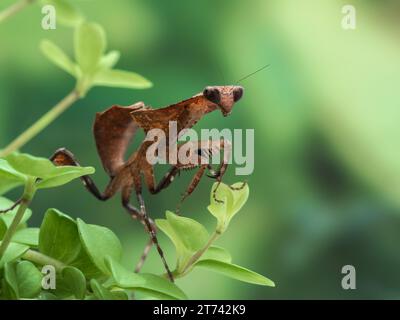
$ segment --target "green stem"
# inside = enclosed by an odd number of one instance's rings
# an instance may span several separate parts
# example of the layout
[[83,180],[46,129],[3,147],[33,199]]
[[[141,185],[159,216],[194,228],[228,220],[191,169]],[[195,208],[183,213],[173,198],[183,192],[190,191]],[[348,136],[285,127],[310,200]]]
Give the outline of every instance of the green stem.
[[60,272],[66,265],[60,261],[52,258],[37,251],[31,250],[29,249],[22,257],[22,259],[28,260],[35,263],[43,266],[46,265],[52,265],[56,270],[56,271]]
[[50,110],[46,113],[39,119],[30,127],[14,140],[4,149],[0,151],[0,157],[4,157],[13,152],[19,149],[33,138],[51,123],[62,113],[67,109],[75,102],[80,99],[80,92],[75,89],[65,97]]
[[36,0],[20,0],[9,7],[0,12],[0,23],[4,21],[8,18],[14,15],[35,1]]
[[9,245],[13,236],[15,233],[23,217],[26,210],[31,202],[32,199],[36,190],[34,185],[35,181],[33,177],[27,181],[24,193],[21,199],[16,215],[15,215],[11,224],[7,230],[1,242],[0,249],[0,261]]

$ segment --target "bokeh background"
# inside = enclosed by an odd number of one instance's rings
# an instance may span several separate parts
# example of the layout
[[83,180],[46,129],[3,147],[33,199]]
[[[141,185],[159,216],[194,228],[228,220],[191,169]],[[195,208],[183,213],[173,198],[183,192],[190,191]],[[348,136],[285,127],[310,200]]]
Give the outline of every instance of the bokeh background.
[[[346,1],[294,0],[164,1],[148,0],[86,1],[70,0],[83,11],[88,19],[102,24],[108,35],[108,48],[120,50],[123,55],[117,67],[138,72],[154,82],[154,88],[147,90],[96,88],[22,149],[37,156],[48,156],[60,146],[74,151],[82,164],[95,166],[97,171],[94,178],[100,186],[105,186],[107,179],[97,156],[91,130],[94,114],[114,104],[128,105],[141,100],[153,106],[164,106],[191,96],[207,85],[230,83],[268,63],[272,67],[244,81],[245,97],[235,107],[231,116],[225,119],[218,113],[208,115],[195,128],[255,128],[255,171],[250,177],[236,177],[232,166],[225,179],[228,184],[247,179],[251,188],[250,199],[219,243],[231,251],[235,262],[266,275],[276,282],[277,288],[261,287],[238,282],[204,270],[197,270],[178,283],[191,298],[226,299],[299,299],[366,298],[392,299],[400,297],[400,117],[400,3],[396,0],[352,0]],[[58,25],[56,30],[42,31],[40,6],[36,3],[0,25],[0,146],[4,146],[72,89],[75,81],[46,60],[37,47],[42,38],[51,39],[72,55],[72,29]],[[32,224],[39,225],[46,208],[55,207],[72,216],[111,228],[120,237],[125,249],[125,264],[133,267],[147,239],[140,224],[132,221],[120,206],[119,196],[105,203],[98,202],[76,181],[63,187],[38,194],[32,206],[34,213]],[[144,194],[152,218],[162,218],[166,209],[173,209],[192,175],[186,172],[170,188],[156,196]],[[183,213],[200,221],[211,229],[216,221],[206,210],[212,180],[203,179],[199,188],[184,205]],[[357,11],[357,28],[353,32],[341,29],[342,7],[346,4],[353,4]],[[348,264],[354,265],[357,272],[357,290],[341,289],[341,267]],[[144,270],[161,273],[162,267],[154,249]],[[159,235],[170,262],[174,262],[173,248],[166,237]],[[2,0],[0,10],[14,1]],[[20,191],[13,191],[7,196],[16,199]],[[158,176],[167,169],[160,166]]]

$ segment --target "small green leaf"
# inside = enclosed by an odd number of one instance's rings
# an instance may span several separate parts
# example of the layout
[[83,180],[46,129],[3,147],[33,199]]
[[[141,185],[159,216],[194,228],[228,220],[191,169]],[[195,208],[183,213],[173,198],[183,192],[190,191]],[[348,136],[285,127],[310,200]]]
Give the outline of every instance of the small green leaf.
[[125,292],[121,291],[122,290],[115,291],[111,291],[106,288],[102,285],[97,281],[97,280],[93,279],[90,281],[90,285],[94,294],[97,299],[102,300],[125,300],[129,299]]
[[84,299],[86,291],[86,280],[84,275],[79,269],[72,267],[68,266],[62,269],[61,274],[57,279],[56,294],[57,297],[67,298],[73,295],[77,299]]
[[129,300],[128,294],[123,290],[117,289],[113,290],[111,292],[112,296],[113,294],[113,299],[116,300]]
[[166,215],[167,219],[157,219],[156,224],[170,239],[174,243],[177,254],[177,270],[180,271],[192,254],[202,248],[208,242],[209,235],[204,226],[192,219],[178,216],[167,210]]
[[92,74],[96,70],[99,65],[100,60],[105,50],[106,46],[106,38],[105,33],[103,29],[99,24],[94,23],[82,22],[76,29],[74,37],[74,41],[75,57],[84,74]]
[[146,89],[152,87],[152,83],[148,80],[142,76],[136,73],[122,70],[104,69],[97,72],[93,80],[93,84],[98,86],[117,87],[121,88],[138,89]]
[[27,245],[30,247],[38,247],[39,241],[39,235],[40,229],[38,228],[23,228],[25,229],[18,230],[14,235],[12,238],[12,241],[18,243]]
[[102,68],[107,69],[113,68],[116,65],[120,58],[120,52],[116,50],[113,50],[108,53],[101,58],[100,64]]
[[231,218],[238,212],[239,212],[244,205],[247,201],[249,196],[249,187],[247,183],[246,182],[244,186],[242,182],[240,182],[232,185],[231,187],[235,188],[239,188],[241,190],[232,190],[233,194],[234,202],[231,209]]
[[97,299],[102,300],[113,300],[113,297],[109,290],[102,286],[97,280],[93,279],[90,281],[90,285],[94,294]]
[[116,235],[109,229],[104,227],[84,223],[81,219],[77,219],[79,235],[82,244],[85,248],[87,253],[91,259],[94,264],[105,274],[110,274],[105,264],[105,259],[108,255],[111,257],[118,262],[122,254],[122,247],[120,242]]
[[48,40],[42,40],[40,44],[40,48],[43,54],[52,62],[57,66],[68,73],[78,79],[80,72],[78,66],[56,45],[52,42]]
[[158,228],[165,233],[168,237],[173,243],[175,247],[177,256],[178,262],[185,256],[189,256],[192,254],[191,253],[187,251],[182,242],[176,234],[174,230],[170,224],[166,219],[156,219],[155,222]]
[[66,215],[55,209],[49,209],[46,213],[40,229],[39,238],[39,251],[66,264],[76,267],[84,273],[88,278],[101,276],[103,274],[93,262],[86,249],[81,243],[79,234],[77,224],[73,219]]
[[117,286],[126,289],[131,289],[145,293],[153,297],[165,299],[185,299],[187,298],[183,291],[173,283],[162,277],[149,274],[137,274],[128,270],[111,257],[106,257],[105,262]]
[[28,246],[12,242],[10,242],[10,243],[2,257],[0,261],[0,269],[8,262],[14,261],[15,260],[21,257],[29,248]]
[[66,25],[70,26],[74,26],[81,22],[84,18],[82,14],[71,2],[72,1],[60,0],[47,0],[47,2],[55,7],[57,20],[60,20],[60,22]]
[[21,174],[33,177],[37,177],[41,179],[36,183],[36,187],[39,189],[55,187],[60,186],[69,182],[74,179],[81,177],[81,176],[91,174],[95,172],[94,168],[90,167],[64,166],[56,166],[49,160],[45,158],[35,157],[31,155],[27,154],[14,153],[7,156],[6,159],[9,165],[15,170]]
[[5,158],[11,167],[20,173],[24,175],[43,178],[50,174],[55,168],[51,161],[45,158],[35,157],[29,154],[19,153],[12,153]]
[[16,266],[16,276],[17,280],[19,297],[24,298],[33,298],[37,296],[40,292],[42,288],[41,282],[43,275],[31,262],[27,261],[20,261]]
[[232,258],[230,253],[225,249],[221,247],[217,246],[210,246],[206,252],[200,257],[199,261],[202,260],[215,260],[223,262],[230,263],[232,262]]
[[38,269],[36,268],[34,264],[28,261],[23,261],[18,263],[10,262],[6,263],[4,267],[4,277],[8,297],[12,299],[27,298],[33,298],[37,296],[42,288],[42,275]]
[[26,177],[22,174],[17,171],[4,159],[0,159],[0,194],[3,194],[8,191],[16,187],[20,186],[24,184],[26,180]]
[[138,291],[150,296],[160,299],[173,299],[186,300],[187,298],[186,294],[176,285],[163,277],[152,274],[143,273],[141,275],[146,281],[145,285],[136,289]]
[[39,295],[38,299],[41,300],[59,300],[59,298],[55,295],[52,293],[46,291],[42,291]]
[[245,282],[259,285],[270,286],[274,287],[275,285],[273,281],[259,274],[247,269],[237,265],[215,260],[201,260],[195,263],[195,267],[200,267],[205,268],[212,271],[217,272],[229,277]]
[[86,167],[66,166],[61,167],[56,167],[53,171],[50,176],[40,181],[36,185],[38,189],[52,188],[60,186],[66,184],[75,179],[85,175],[93,174],[96,170],[92,167]]
[[75,260],[79,253],[81,248],[76,222],[71,218],[56,209],[48,209],[45,214],[40,230],[39,237],[39,251],[44,254],[49,256],[66,264],[68,264]]
[[18,283],[17,276],[15,270],[15,262],[9,262],[4,265],[4,282],[3,289],[8,299],[19,299]]
[[185,217],[179,216],[167,210],[166,215],[167,220],[184,247],[190,252],[194,252],[202,248],[206,243],[208,241],[209,235],[205,227],[198,222],[192,219]]
[[[239,190],[232,190],[228,185],[221,183],[214,183],[211,191],[210,200],[210,205],[207,207],[211,214],[215,216],[218,222],[217,226],[217,230],[221,233],[225,231],[229,224],[231,220],[247,201],[249,194],[249,188],[247,184],[243,186],[243,183],[236,183],[230,187],[235,188],[242,188]],[[218,188],[214,196],[214,191],[218,185]],[[224,202],[215,201],[217,200],[221,200]]]
[[136,273],[130,271],[125,268],[111,257],[107,256],[105,259],[105,264],[110,274],[112,275],[114,280],[119,287],[126,288],[134,288],[145,285],[145,281],[142,276]]

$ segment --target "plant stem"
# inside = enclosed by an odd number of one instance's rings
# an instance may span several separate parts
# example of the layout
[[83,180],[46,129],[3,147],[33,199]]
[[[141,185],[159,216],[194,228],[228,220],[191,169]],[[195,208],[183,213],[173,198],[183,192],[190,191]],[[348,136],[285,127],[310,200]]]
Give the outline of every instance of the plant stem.
[[36,251],[29,249],[22,257],[22,259],[28,260],[35,263],[43,266],[46,265],[52,265],[59,273],[66,265],[60,261],[52,258],[37,251]]
[[29,205],[33,197],[36,190],[34,186],[35,182],[34,178],[30,178],[26,183],[25,190],[20,203],[16,214],[11,224],[7,230],[2,240],[0,247],[0,261],[9,245],[13,236],[15,233],[23,217],[25,212]]
[[36,0],[20,0],[9,7],[0,12],[0,23],[4,21],[8,18],[14,15],[35,1]]
[[0,151],[0,157],[4,157],[13,152],[19,149],[33,138],[51,123],[62,113],[67,109],[75,102],[80,99],[80,92],[75,89],[65,97],[50,110],[46,113],[40,118],[30,127],[21,134],[14,140],[4,149]]

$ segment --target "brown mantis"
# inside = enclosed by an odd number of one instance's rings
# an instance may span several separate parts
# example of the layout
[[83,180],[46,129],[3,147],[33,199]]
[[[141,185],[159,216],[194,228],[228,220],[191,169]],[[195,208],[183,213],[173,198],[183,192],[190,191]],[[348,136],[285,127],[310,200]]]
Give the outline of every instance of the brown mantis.
[[[178,159],[160,181],[156,184],[153,167],[146,157],[146,152],[153,143],[152,141],[144,140],[133,154],[125,161],[124,156],[131,141],[139,128],[143,129],[146,134],[151,130],[156,128],[165,132],[170,141],[176,142],[180,135],[187,129],[191,128],[206,114],[219,109],[224,116],[229,116],[234,104],[243,96],[243,88],[239,86],[210,86],[205,88],[203,92],[181,102],[159,109],[153,109],[141,102],[125,107],[115,105],[104,111],[96,114],[93,130],[97,148],[103,167],[111,179],[104,192],[100,192],[89,175],[81,177],[84,185],[97,199],[104,201],[114,196],[117,192],[121,192],[123,206],[133,218],[140,221],[150,235],[150,240],[145,249],[135,271],[139,272],[152,245],[155,245],[161,258],[170,280],[173,281],[173,277],[157,239],[155,224],[147,214],[142,194],[142,178],[151,194],[156,194],[168,187],[180,171],[198,168],[197,172],[183,195],[181,202],[194,191],[207,169],[209,170],[208,176],[215,179],[220,183],[227,167],[231,147],[229,141],[222,139],[211,141],[190,141],[177,146],[178,151],[190,144],[195,145],[190,158],[197,161],[182,163]],[[63,147],[57,150],[50,159],[58,166],[69,165],[80,166],[72,153]],[[213,153],[224,151],[224,157],[217,170],[213,170],[207,160]],[[171,121],[175,121],[177,125],[177,133],[173,138],[168,126]],[[139,205],[139,209],[131,204],[130,197],[134,191]],[[166,150],[168,158],[170,144],[168,144]]]
[[[191,155],[199,161],[182,164],[178,159],[160,181],[156,184],[153,167],[146,158],[146,152],[153,142],[144,140],[135,152],[125,162],[124,157],[129,144],[140,127],[146,133],[155,128],[163,130],[171,142],[169,127],[170,121],[176,121],[178,135],[171,140],[175,141],[187,129],[193,127],[205,114],[219,109],[224,116],[230,115],[233,105],[243,96],[243,88],[239,86],[210,86],[205,88],[203,92],[181,102],[159,109],[153,109],[140,102],[127,107],[113,106],[101,113],[96,114],[93,130],[98,152],[104,168],[110,178],[110,182],[102,194],[89,176],[83,176],[82,180],[86,188],[97,198],[104,201],[110,198],[120,191],[122,196],[122,204],[132,217],[142,222],[151,238],[143,253],[141,260],[136,268],[137,273],[141,268],[153,243],[156,247],[169,277],[172,282],[173,277],[157,239],[155,225],[146,212],[145,205],[142,194],[143,179],[150,193],[155,194],[168,187],[175,177],[181,170],[199,168],[183,196],[181,202],[194,191],[207,169],[209,169],[208,176],[220,182],[227,168],[230,149],[230,144],[225,140],[195,142],[191,141],[177,146],[178,150],[190,143],[196,143],[198,153]],[[50,159],[57,165],[79,165],[74,156],[71,152],[64,148],[56,151]],[[217,170],[213,170],[210,164],[202,158],[224,150],[224,159]],[[139,205],[139,209],[130,204],[130,196],[134,191]]]

